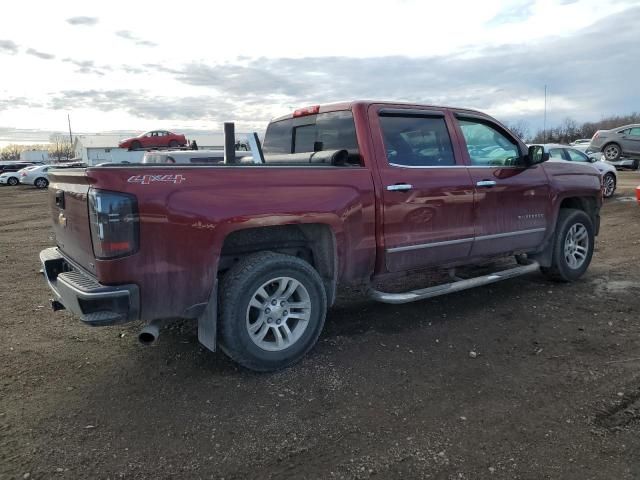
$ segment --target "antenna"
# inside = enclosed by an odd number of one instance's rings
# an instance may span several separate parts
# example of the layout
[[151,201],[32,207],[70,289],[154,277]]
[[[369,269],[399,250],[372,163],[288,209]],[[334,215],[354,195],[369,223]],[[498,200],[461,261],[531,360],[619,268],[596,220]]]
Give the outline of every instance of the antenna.
[[546,143],[546,129],[547,109],[547,86],[545,83],[544,88],[544,109],[543,130],[543,143]]

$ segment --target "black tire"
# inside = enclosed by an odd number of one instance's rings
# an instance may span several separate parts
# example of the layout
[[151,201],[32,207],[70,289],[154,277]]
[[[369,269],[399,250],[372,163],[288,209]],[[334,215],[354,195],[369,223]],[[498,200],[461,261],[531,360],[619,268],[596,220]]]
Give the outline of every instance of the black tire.
[[[615,192],[617,184],[616,183],[616,178],[614,174],[609,172],[604,175],[603,180],[603,185],[605,185],[605,189],[603,189],[603,197],[605,198],[609,198],[613,196]],[[607,191],[606,186],[609,181],[613,182],[613,189],[609,192],[607,194]]]
[[44,189],[48,187],[49,183],[47,179],[43,177],[40,177],[34,180],[34,186],[39,189]]
[[640,166],[640,159],[634,159],[633,163],[632,168],[635,172],[636,169],[637,171]]
[[169,143],[169,147],[174,148],[178,147],[179,145],[179,143],[175,140],[171,140]]
[[[278,370],[292,365],[300,360],[315,344],[323,328],[327,307],[326,293],[320,276],[310,264],[296,257],[272,252],[260,252],[246,257],[233,266],[224,276],[220,285],[219,343],[223,352],[236,362],[249,369],[262,372]],[[268,351],[257,345],[248,333],[247,322],[249,304],[258,290],[266,283],[279,277],[287,277],[295,279],[305,288],[310,300],[310,318],[300,337],[285,349],[277,351]]]
[[130,149],[133,150],[140,149],[142,147],[140,142],[138,141],[133,141],[131,144]]
[[608,143],[601,149],[604,154],[605,160],[611,161],[615,161],[619,160],[622,154],[622,149],[618,144],[614,143]]
[[[571,282],[580,278],[586,271],[590,263],[593,254],[595,237],[593,223],[590,217],[583,210],[571,209],[561,209],[557,221],[552,257],[552,263],[551,267],[542,267],[541,270],[547,277],[555,281],[564,282]],[[565,253],[565,242],[570,229],[575,225],[583,225],[587,232],[588,245],[586,255],[582,264],[577,268],[572,268],[568,263]]]
[[7,184],[10,186],[14,186],[18,185],[19,181],[18,178],[14,177],[9,177],[7,181]]

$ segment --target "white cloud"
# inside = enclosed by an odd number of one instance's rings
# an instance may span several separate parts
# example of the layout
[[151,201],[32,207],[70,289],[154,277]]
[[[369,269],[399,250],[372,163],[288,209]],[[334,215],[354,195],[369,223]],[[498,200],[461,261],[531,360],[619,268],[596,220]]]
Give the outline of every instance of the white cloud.
[[[0,127],[29,129],[64,130],[67,112],[71,113],[75,128],[85,131],[160,128],[217,128],[223,119],[238,119],[249,125],[263,125],[268,118],[298,106],[295,102],[367,96],[466,103],[500,115],[518,116],[539,114],[542,85],[549,82],[558,111],[600,117],[602,104],[590,94],[590,88],[613,97],[611,108],[640,109],[638,94],[621,105],[615,91],[629,92],[627,80],[596,71],[601,59],[622,71],[638,73],[638,56],[598,50],[598,43],[607,44],[609,35],[640,44],[637,27],[630,31],[594,32],[585,51],[572,47],[574,38],[586,39],[585,30],[637,3],[614,0],[506,0],[426,2],[417,0],[326,0],[313,6],[294,0],[215,2],[182,1],[169,12],[156,2],[113,1],[108,4],[73,0],[61,7],[56,3],[25,0],[11,5],[11,17],[18,20],[4,23],[0,51],[4,71],[15,72],[0,83],[0,98],[17,100],[0,108]],[[565,63],[567,57],[539,49],[538,45],[569,49],[593,68],[593,84],[585,84],[585,70],[563,72],[567,65],[545,63],[545,55]],[[486,69],[483,63],[501,60],[510,64]],[[77,92],[95,92],[95,96],[80,99]],[[103,93],[125,91],[120,98]],[[574,61],[572,68],[587,68]]]

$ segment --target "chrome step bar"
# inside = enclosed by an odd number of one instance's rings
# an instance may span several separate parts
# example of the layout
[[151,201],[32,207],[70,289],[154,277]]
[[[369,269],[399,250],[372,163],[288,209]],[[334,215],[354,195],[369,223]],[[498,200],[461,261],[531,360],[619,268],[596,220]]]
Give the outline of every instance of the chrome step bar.
[[408,303],[468,289],[493,283],[503,280],[523,275],[537,271],[541,266],[535,261],[529,264],[477,277],[457,281],[426,288],[400,293],[388,293],[369,288],[368,295],[373,299],[384,303],[397,304]]

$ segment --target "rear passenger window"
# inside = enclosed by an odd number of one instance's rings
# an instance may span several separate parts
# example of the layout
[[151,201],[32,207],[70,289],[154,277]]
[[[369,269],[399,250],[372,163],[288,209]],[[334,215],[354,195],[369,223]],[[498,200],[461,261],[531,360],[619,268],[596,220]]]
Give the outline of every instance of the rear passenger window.
[[444,118],[439,117],[403,116],[395,115],[381,115],[380,120],[387,157],[389,164],[399,166],[427,167],[432,166],[450,166],[455,165],[452,144]]

